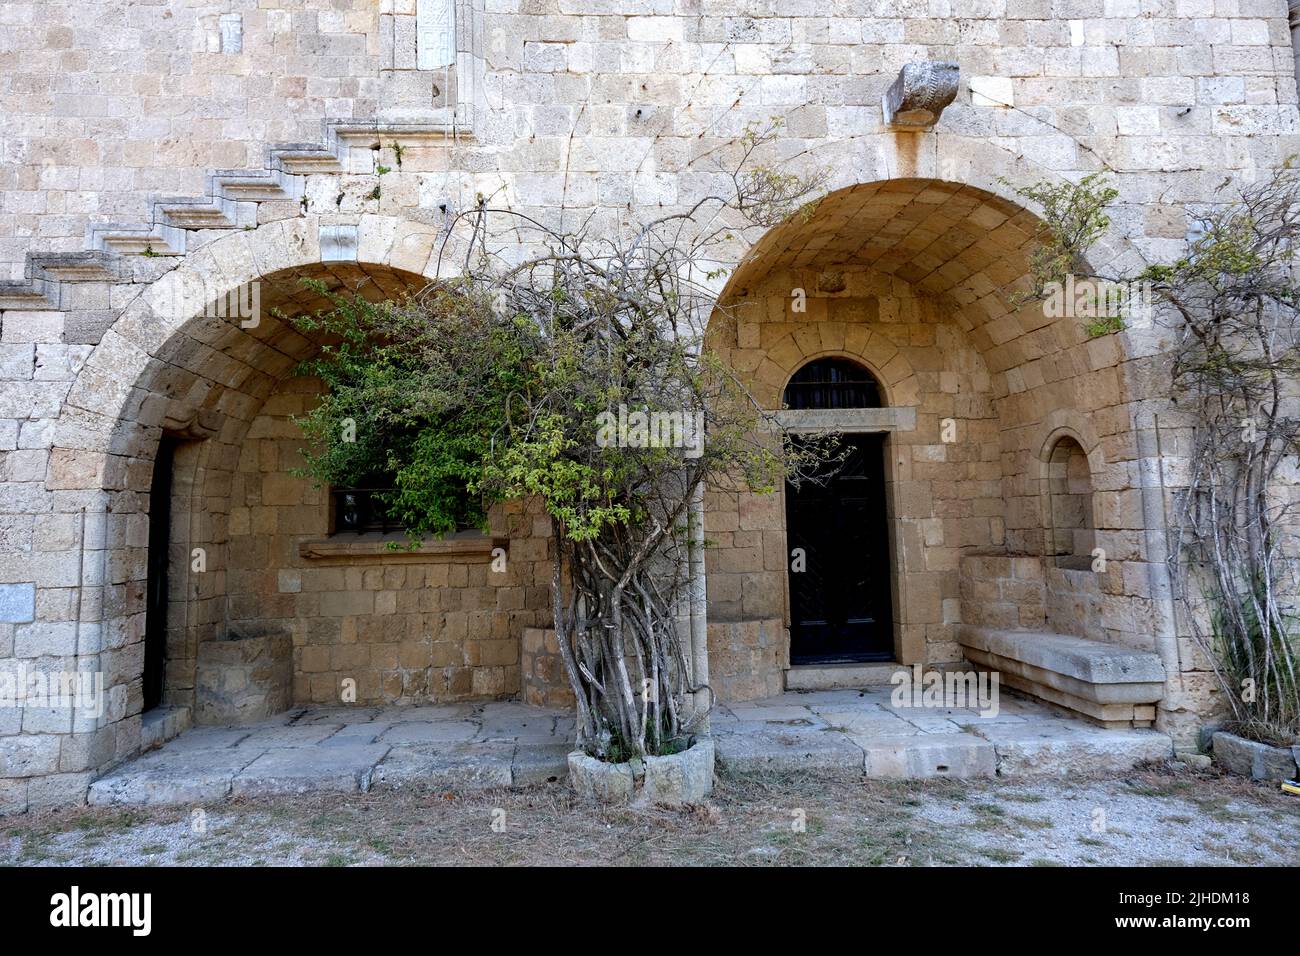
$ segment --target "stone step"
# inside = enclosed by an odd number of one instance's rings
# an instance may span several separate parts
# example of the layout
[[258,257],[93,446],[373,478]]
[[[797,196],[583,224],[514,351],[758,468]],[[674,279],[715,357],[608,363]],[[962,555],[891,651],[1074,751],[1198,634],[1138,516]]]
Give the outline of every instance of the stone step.
[[792,666],[785,674],[785,688],[790,691],[848,689],[870,686],[888,685],[893,675],[903,667],[895,663],[845,663],[843,664],[805,665]]
[[35,311],[58,309],[57,299],[53,299],[46,293],[44,284],[39,284],[27,279],[0,281],[0,311],[9,310]]
[[272,162],[279,168],[290,174],[300,176],[315,174],[330,174],[343,172],[343,166],[334,150],[317,144],[285,144],[271,149]]
[[143,713],[141,721],[141,751],[147,751],[155,748],[174,738],[191,726],[192,722],[190,708],[183,706],[164,707],[160,706]]
[[[191,247],[190,233],[256,227],[258,220],[257,203],[299,201],[306,192],[306,175],[346,173],[348,158],[353,150],[381,145],[425,146],[453,140],[460,142],[472,140],[472,126],[452,110],[440,109],[403,119],[375,120],[336,118],[322,120],[322,143],[285,143],[268,146],[264,168],[215,170],[208,174],[205,194],[199,197],[160,197],[150,204],[151,222],[89,224],[86,234],[86,252],[70,255],[129,255],[184,256]],[[0,280],[0,310],[50,310],[62,308],[61,281],[86,281],[86,276],[47,276],[48,282],[32,281],[32,265],[35,255],[27,253],[27,280]]]
[[303,177],[292,175],[276,168],[258,171],[240,170],[217,170],[210,177],[209,195],[236,201],[278,201],[298,199],[303,195],[304,185]]
[[92,249],[124,255],[138,255],[147,254],[173,256],[185,254],[187,243],[184,230],[164,224],[143,225],[139,224],[97,223],[90,226],[90,244]]
[[244,224],[256,224],[256,207],[250,203],[240,203],[221,197],[170,197],[158,200],[154,205],[155,221],[161,220],[179,229],[193,230],[212,229],[227,229]]

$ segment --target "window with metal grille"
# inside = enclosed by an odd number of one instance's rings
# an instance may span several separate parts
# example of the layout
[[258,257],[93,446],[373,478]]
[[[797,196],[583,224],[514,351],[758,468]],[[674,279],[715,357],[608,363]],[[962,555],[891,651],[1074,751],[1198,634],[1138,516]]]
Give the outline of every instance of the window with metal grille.
[[333,512],[333,522],[332,533],[400,532],[404,530],[402,524],[390,517],[388,508],[381,497],[394,488],[394,477],[390,474],[376,474],[368,476],[356,486],[336,488],[330,490]]
[[815,360],[800,368],[791,378],[785,390],[784,403],[789,409],[829,409],[878,408],[882,405],[879,386],[871,372],[858,363],[842,358],[826,358]]

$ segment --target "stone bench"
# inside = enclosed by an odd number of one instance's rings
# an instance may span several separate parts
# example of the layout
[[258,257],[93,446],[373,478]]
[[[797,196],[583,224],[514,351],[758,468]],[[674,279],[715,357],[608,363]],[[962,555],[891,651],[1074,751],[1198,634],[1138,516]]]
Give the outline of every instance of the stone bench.
[[958,639],[968,660],[980,667],[1000,672],[1003,684],[1079,714],[1108,727],[1148,727],[1154,722],[1157,702],[1163,697],[1166,675],[1161,659],[1154,653],[1064,634],[963,625],[958,628]]

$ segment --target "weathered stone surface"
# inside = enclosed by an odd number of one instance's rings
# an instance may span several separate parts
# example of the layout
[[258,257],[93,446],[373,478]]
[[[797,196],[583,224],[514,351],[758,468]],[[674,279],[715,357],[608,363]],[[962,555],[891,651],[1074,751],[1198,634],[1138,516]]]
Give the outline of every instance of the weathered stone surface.
[[313,748],[289,748],[267,751],[234,776],[231,791],[234,795],[286,794],[325,791],[365,791],[370,789],[373,770],[389,751],[388,745],[357,745],[329,748],[327,759]]
[[668,805],[672,806],[702,802],[713,790],[715,751],[713,740],[706,738],[695,741],[694,745],[679,754],[647,757],[644,762],[644,782],[635,802],[651,805]]
[[43,734],[18,734],[0,738],[0,767],[4,768],[6,776],[21,777],[32,777],[54,772],[58,766],[60,740],[57,735]]
[[782,730],[756,729],[752,732],[718,733],[714,737],[718,763],[735,772],[862,769],[864,758],[862,750],[843,734],[827,731]]
[[942,112],[955,98],[958,90],[959,68],[957,63],[949,61],[924,61],[905,64],[882,98],[882,107],[885,124],[898,127],[922,129],[936,125]]
[[373,786],[377,788],[408,788],[438,790],[475,790],[510,786],[513,780],[512,769],[515,748],[512,743],[475,743],[420,746],[394,746],[374,771]]
[[520,787],[566,780],[568,773],[568,755],[572,749],[572,743],[523,746],[516,747],[511,766],[511,782],[513,786]]
[[191,728],[167,743],[159,752],[169,754],[228,749],[249,738],[251,731],[243,728],[200,727]]
[[194,719],[197,724],[222,724],[255,722],[285,711],[290,706],[293,673],[291,637],[286,633],[268,633],[257,635],[243,635],[233,632],[226,639],[201,642],[198,646]]
[[18,623],[34,621],[35,607],[35,584],[0,584],[0,622]]
[[134,760],[90,784],[88,799],[91,805],[204,803],[221,799],[231,794],[233,777],[258,757],[256,753],[227,750],[174,753],[159,751]]
[[615,764],[601,761],[581,751],[572,751],[568,756],[569,781],[579,796],[585,800],[605,805],[618,805],[630,803],[635,791],[635,777],[632,765],[627,763]]
[[965,626],[959,630],[959,639],[963,645],[1018,661],[1089,684],[1100,685],[1142,683],[1163,683],[1166,675],[1159,657],[1153,653],[1068,635],[1042,632],[1008,630]]
[[1212,746],[1214,760],[1230,772],[1255,779],[1273,782],[1297,778],[1297,761],[1294,749],[1287,747],[1277,747],[1246,739],[1221,730],[1213,735]]
[[1153,730],[1076,727],[1062,721],[1057,723],[994,724],[973,726],[973,730],[993,744],[997,759],[997,771],[1000,776],[1070,776],[1079,774],[1127,771],[1141,763],[1166,761],[1173,757],[1173,745],[1168,735]]
[[0,816],[26,812],[28,808],[27,796],[28,788],[28,779],[0,779]]
[[380,735],[380,741],[396,746],[465,741],[474,737],[478,731],[478,725],[468,721],[447,721],[425,722],[408,721],[394,724]]
[[259,727],[253,724],[250,728],[253,732],[239,742],[237,746],[247,749],[266,749],[307,748],[316,746],[340,730],[341,724],[320,724]]
[[993,777],[997,771],[994,745],[970,734],[951,734],[892,737],[888,736],[855,736],[851,738],[865,753],[864,766],[866,777],[882,779],[927,779],[937,777],[950,777],[964,779]]
[[145,751],[155,748],[171,740],[190,727],[191,721],[190,709],[186,707],[158,707],[142,715],[141,736],[141,749]]

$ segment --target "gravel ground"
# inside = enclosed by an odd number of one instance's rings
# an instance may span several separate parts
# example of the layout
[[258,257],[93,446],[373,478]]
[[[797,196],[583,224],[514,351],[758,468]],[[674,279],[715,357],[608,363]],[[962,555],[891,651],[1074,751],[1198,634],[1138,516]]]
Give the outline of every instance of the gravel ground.
[[0,819],[0,865],[530,865],[818,865],[1300,865],[1300,799],[1245,780],[1161,767],[1114,777],[1057,782],[941,781],[891,783],[839,776],[723,777],[709,805],[679,810],[592,810],[579,804],[563,783],[499,792],[355,794],[231,801],[203,808],[112,809],[83,808]]

